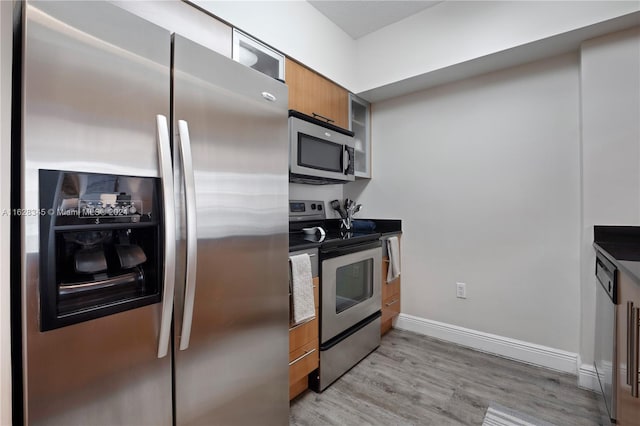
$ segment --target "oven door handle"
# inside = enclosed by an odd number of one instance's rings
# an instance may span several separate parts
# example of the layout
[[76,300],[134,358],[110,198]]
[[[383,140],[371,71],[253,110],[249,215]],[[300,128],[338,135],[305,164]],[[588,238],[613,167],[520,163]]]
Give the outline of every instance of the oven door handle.
[[325,249],[321,249],[321,259],[331,258],[362,251],[379,247],[381,247],[381,243],[380,240],[373,240],[361,244]]

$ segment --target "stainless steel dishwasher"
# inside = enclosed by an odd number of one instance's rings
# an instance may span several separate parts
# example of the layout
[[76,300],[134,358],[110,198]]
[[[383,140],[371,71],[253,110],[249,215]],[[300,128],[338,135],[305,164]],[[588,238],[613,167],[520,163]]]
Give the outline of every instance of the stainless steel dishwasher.
[[597,278],[596,303],[595,344],[594,364],[600,386],[604,404],[601,404],[601,415],[603,424],[615,423],[616,415],[616,387],[617,383],[616,362],[616,337],[617,291],[617,268],[598,251],[596,257],[595,273]]

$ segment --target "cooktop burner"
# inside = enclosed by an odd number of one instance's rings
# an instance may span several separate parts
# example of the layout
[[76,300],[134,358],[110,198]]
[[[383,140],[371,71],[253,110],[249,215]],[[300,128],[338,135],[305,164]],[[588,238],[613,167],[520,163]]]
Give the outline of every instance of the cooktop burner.
[[[365,231],[349,232],[340,230],[341,220],[337,219],[326,219],[324,201],[290,200],[289,222],[290,226],[289,239],[289,251],[303,250],[316,247],[331,248],[358,244],[379,239],[381,234],[374,231]],[[325,232],[324,237],[319,231],[309,235],[303,231],[303,228],[312,228],[315,227],[322,227]]]

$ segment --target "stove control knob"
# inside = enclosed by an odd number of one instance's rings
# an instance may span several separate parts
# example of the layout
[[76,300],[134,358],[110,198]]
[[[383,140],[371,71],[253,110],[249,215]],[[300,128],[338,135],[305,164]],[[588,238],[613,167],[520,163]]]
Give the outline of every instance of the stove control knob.
[[312,210],[316,210],[316,203],[315,205],[314,203],[310,205],[311,209]]
[[322,211],[323,209],[322,204],[318,204],[317,206],[317,210]]

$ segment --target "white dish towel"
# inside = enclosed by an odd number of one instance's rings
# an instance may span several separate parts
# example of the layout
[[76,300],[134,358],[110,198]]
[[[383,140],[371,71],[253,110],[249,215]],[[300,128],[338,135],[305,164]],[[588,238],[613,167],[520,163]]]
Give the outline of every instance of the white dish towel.
[[387,276],[387,282],[393,281],[400,276],[400,257],[399,242],[398,237],[393,236],[387,239],[387,248],[389,259],[389,266]]
[[315,318],[315,309],[312,274],[311,263],[310,258],[308,254],[302,254],[290,257],[292,284],[292,314],[293,324],[298,324],[309,320]]

